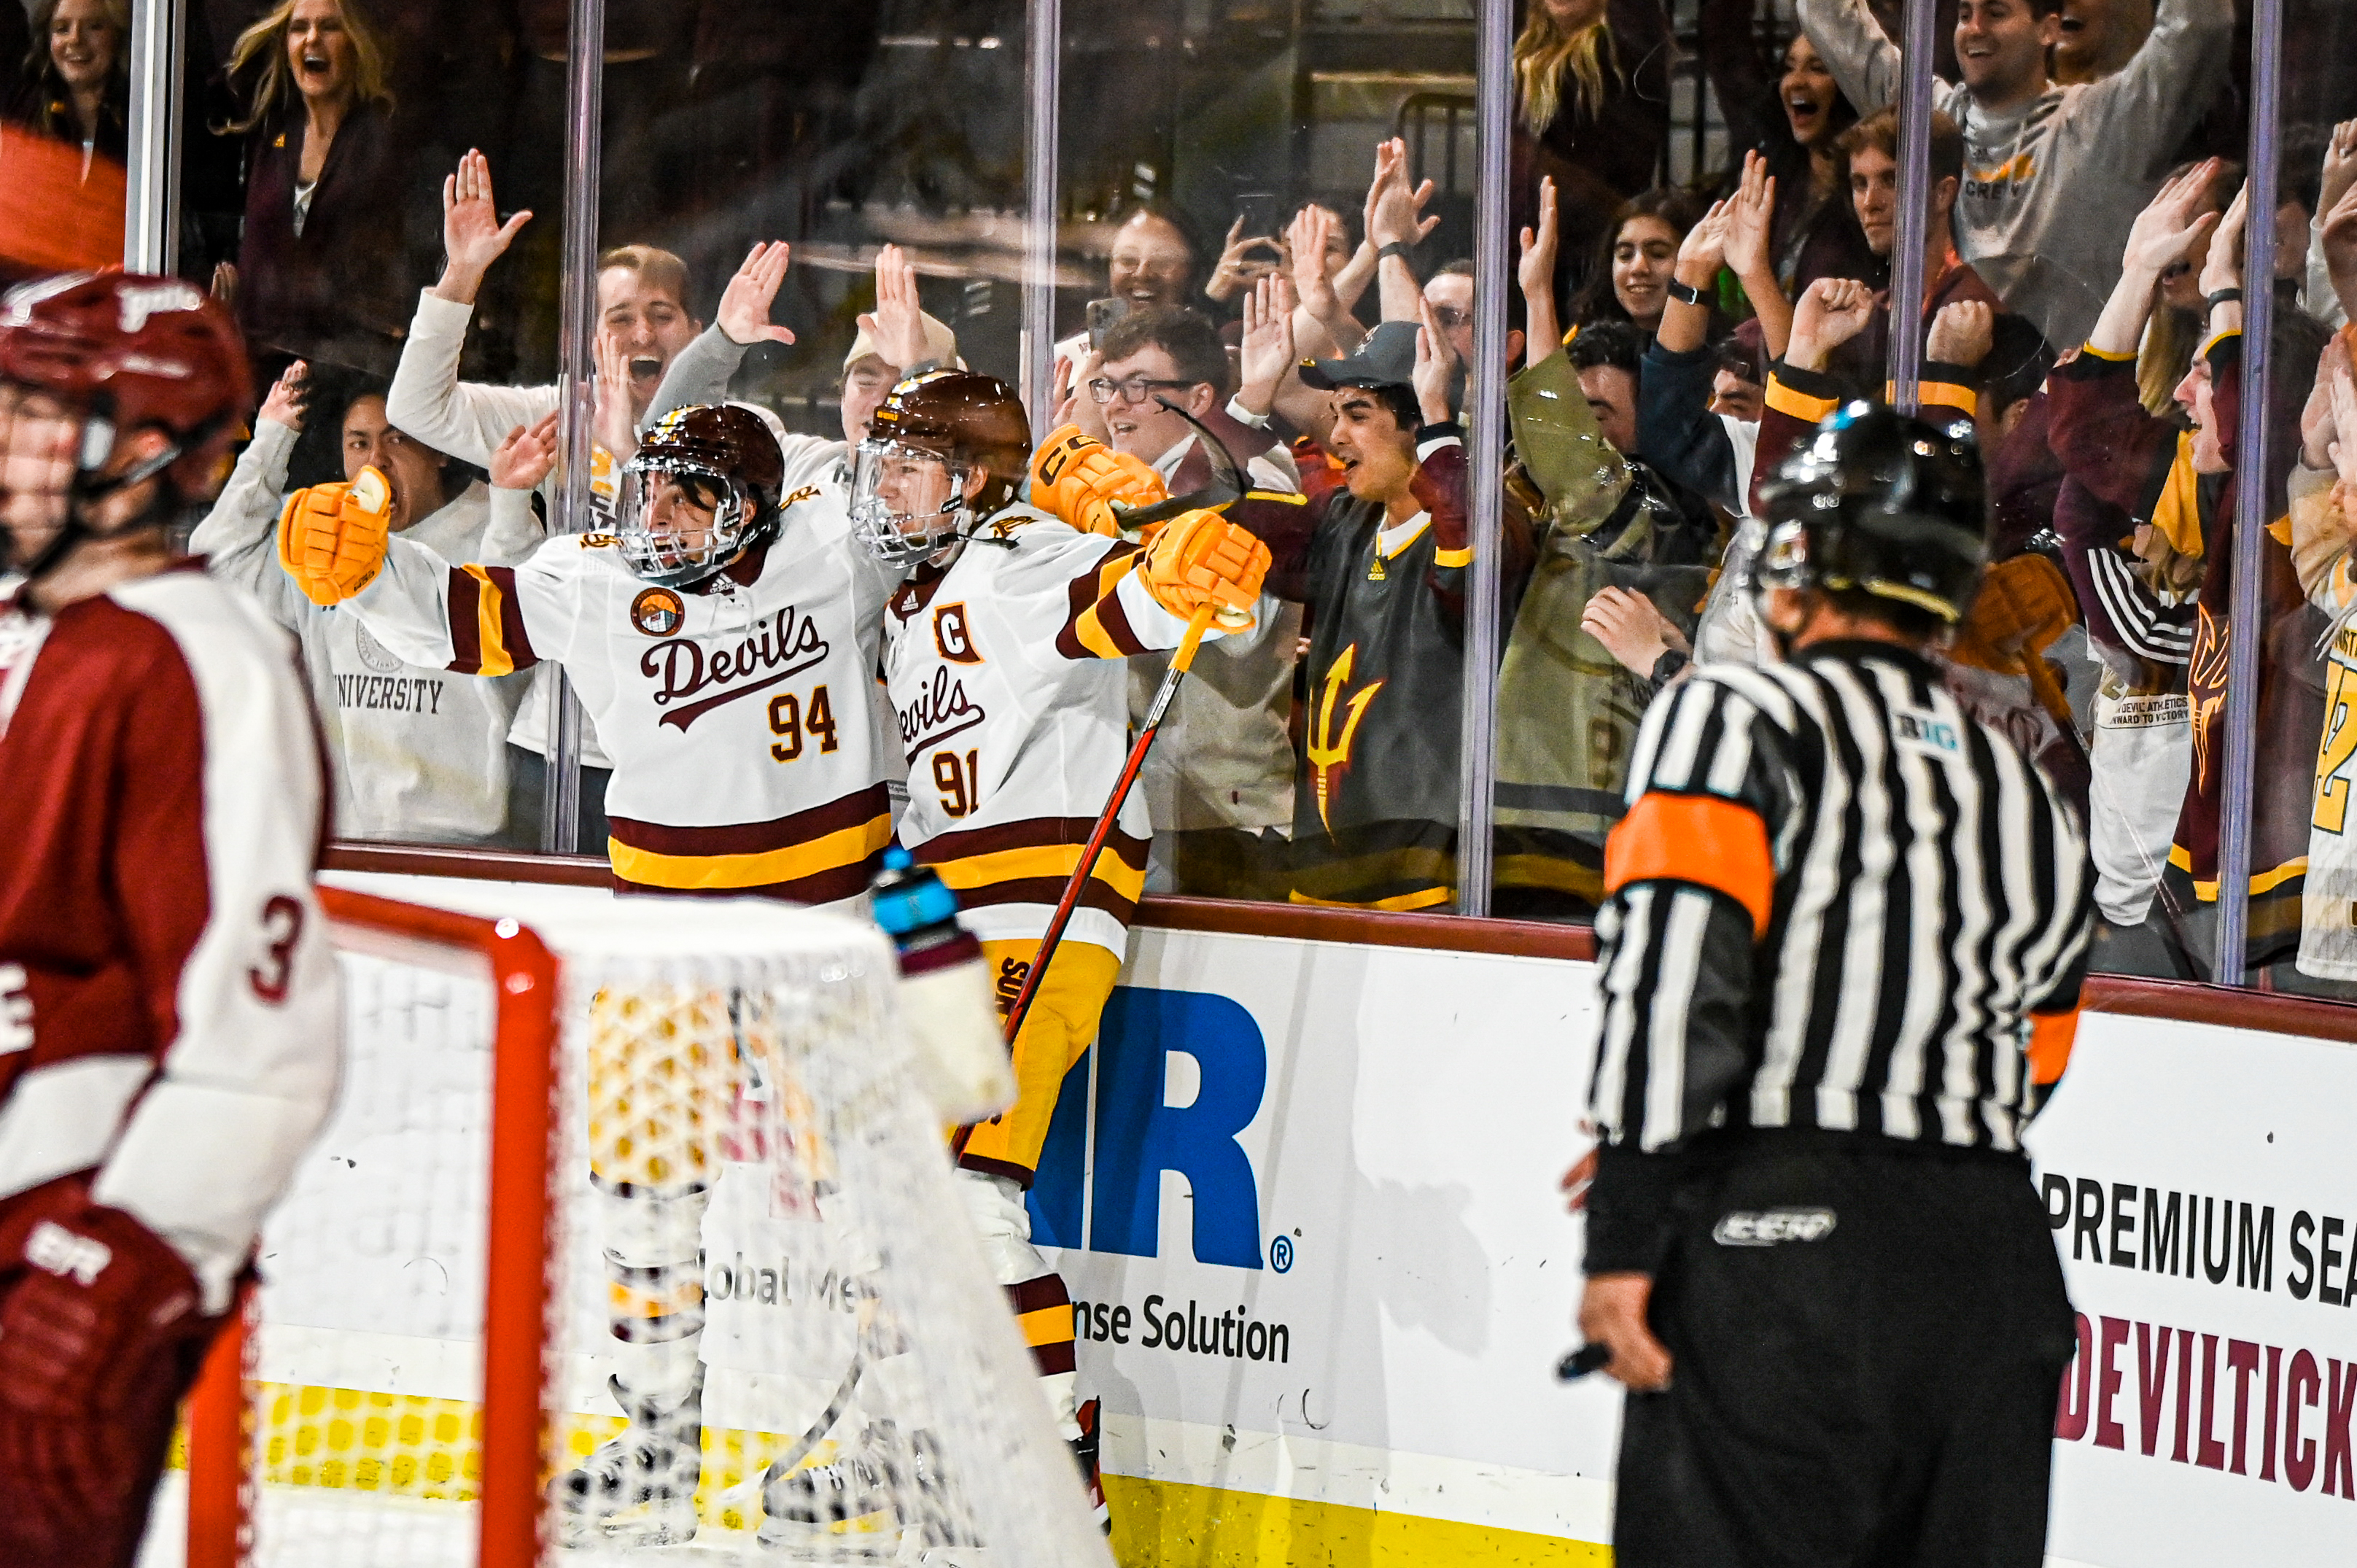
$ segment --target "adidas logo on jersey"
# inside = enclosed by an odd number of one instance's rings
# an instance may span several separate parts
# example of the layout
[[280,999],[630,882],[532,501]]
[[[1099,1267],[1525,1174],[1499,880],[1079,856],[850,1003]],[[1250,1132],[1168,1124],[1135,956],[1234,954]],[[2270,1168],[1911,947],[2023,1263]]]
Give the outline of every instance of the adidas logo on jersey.
[[1835,1229],[1837,1216],[1827,1208],[1778,1208],[1762,1211],[1733,1211],[1723,1216],[1714,1229],[1713,1238],[1719,1245],[1733,1247],[1766,1247],[1792,1241],[1810,1242],[1821,1240]]

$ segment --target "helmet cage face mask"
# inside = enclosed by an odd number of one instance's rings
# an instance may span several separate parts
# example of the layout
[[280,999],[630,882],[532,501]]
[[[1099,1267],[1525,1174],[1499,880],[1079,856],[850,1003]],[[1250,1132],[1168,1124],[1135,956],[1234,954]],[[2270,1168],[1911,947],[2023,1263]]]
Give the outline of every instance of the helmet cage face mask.
[[[625,467],[618,498],[616,536],[626,564],[634,575],[652,585],[678,588],[696,585],[735,562],[753,543],[759,522],[758,499],[735,479],[708,466],[675,458],[640,455]],[[699,542],[673,528],[658,529],[653,525],[652,510],[667,484],[676,484],[695,505],[710,509],[711,520]]]
[[[975,519],[966,493],[972,468],[931,448],[885,438],[871,437],[859,444],[855,461],[852,510],[855,535],[874,559],[888,564],[907,564],[924,561],[963,535]],[[896,467],[911,463],[930,464],[944,471],[946,484],[942,504],[936,510],[922,513],[900,511],[881,491]]]

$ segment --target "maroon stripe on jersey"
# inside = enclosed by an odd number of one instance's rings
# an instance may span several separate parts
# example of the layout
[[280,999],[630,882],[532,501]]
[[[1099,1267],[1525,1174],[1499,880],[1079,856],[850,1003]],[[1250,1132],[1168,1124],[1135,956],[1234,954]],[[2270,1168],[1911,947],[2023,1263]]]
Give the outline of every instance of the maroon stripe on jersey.
[[955,1163],[958,1168],[987,1175],[1004,1176],[1015,1181],[1027,1191],[1036,1180],[1036,1172],[1030,1167],[1006,1161],[969,1154],[958,1154]]
[[709,826],[676,826],[609,816],[609,833],[613,839],[631,848],[666,855],[685,856],[759,854],[791,848],[844,829],[861,825],[890,811],[886,785],[878,782],[832,802],[763,822]]
[[[1028,903],[1053,906],[1060,902],[1069,883],[1065,877],[1036,877],[1017,879],[957,889],[957,897],[962,908],[968,908]],[[1078,901],[1080,907],[1103,910],[1125,925],[1132,921],[1137,902],[1118,893],[1097,875],[1092,875]]]
[[1148,650],[1127,620],[1125,609],[1116,591],[1110,587],[1096,607],[1099,624],[1116,647],[1127,654],[1135,655]]
[[514,669],[520,671],[538,662],[539,657],[531,646],[516,589],[513,569],[508,567],[493,566],[483,569],[500,592],[500,638]]
[[[928,864],[966,859],[1010,849],[1085,845],[1096,824],[1092,818],[1046,819],[1042,818],[938,834],[910,850],[916,860]],[[1107,838],[1105,850],[1134,869],[1142,871],[1146,867],[1150,841],[1125,833],[1116,828]]]
[[479,674],[482,666],[482,649],[479,636],[481,581],[457,566],[449,569],[448,613],[454,656],[448,667],[453,671],[464,674]]
[[1061,1340],[1030,1348],[1037,1374],[1042,1378],[1074,1372],[1076,1369],[1076,1354],[1074,1341]]
[[1141,547],[1125,543],[1110,550],[1088,572],[1072,579],[1068,587],[1068,617],[1053,641],[1059,656],[1077,660],[1101,657],[1081,637],[1081,628],[1093,617],[1094,623],[1124,653],[1132,655],[1146,651],[1112,605],[1120,581],[1127,575]]
[[1070,1298],[1066,1285],[1060,1275],[1050,1273],[1004,1287],[1013,1311],[1017,1316],[1043,1308],[1070,1305]]

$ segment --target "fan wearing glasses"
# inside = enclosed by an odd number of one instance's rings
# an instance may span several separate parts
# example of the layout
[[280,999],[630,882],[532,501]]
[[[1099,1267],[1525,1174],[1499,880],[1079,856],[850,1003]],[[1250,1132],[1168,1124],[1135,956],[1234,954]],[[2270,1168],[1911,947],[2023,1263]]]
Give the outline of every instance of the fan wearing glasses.
[[[1157,890],[1217,897],[1283,898],[1289,884],[1285,836],[1293,818],[1293,764],[1287,725],[1301,611],[1264,594],[1254,631],[1207,644],[1163,724],[1162,743],[1150,754],[1142,781],[1156,834],[1147,885]],[[1157,468],[1173,496],[1192,493],[1211,482],[1213,464],[1195,427],[1161,399],[1210,429],[1258,491],[1293,494],[1299,489],[1291,453],[1263,424],[1242,416],[1227,396],[1230,359],[1217,330],[1207,318],[1189,309],[1135,310],[1106,331],[1101,349],[1102,369],[1084,384],[1076,414],[1102,421],[1107,444]],[[1131,660],[1132,715],[1150,703],[1168,656],[1150,653]]]
[[[1474,363],[1475,281],[1473,261],[1466,259],[1448,263],[1424,285],[1423,294],[1434,321],[1448,343],[1456,367],[1448,394],[1452,410],[1460,422],[1464,418],[1468,368]],[[1511,367],[1521,361],[1526,341],[1520,295],[1510,292],[1504,364]]]

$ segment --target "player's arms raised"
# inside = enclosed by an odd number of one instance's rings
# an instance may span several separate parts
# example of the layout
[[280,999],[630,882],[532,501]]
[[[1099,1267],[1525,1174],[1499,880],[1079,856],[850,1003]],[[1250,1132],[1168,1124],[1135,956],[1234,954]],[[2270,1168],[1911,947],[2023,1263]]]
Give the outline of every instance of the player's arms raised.
[[312,487],[289,498],[279,527],[279,553],[289,575],[315,603],[338,605],[359,616],[373,636],[405,662],[493,677],[530,667],[544,657],[564,657],[577,615],[565,580],[578,570],[585,549],[599,548],[604,535],[568,535],[552,539],[519,567],[448,564],[429,548],[388,532],[382,482],[369,469],[355,482]]

